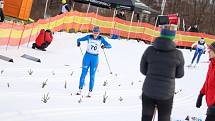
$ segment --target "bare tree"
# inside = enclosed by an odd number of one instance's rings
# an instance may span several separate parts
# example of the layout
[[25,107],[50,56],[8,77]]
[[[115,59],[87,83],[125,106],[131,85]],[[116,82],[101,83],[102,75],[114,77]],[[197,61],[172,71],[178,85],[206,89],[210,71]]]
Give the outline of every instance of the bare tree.
[[[215,8],[215,0],[167,0],[166,5],[164,12],[164,14],[178,13],[180,17],[184,19],[186,24],[191,26],[196,24],[199,26],[200,32],[208,33],[211,34],[215,34],[215,26],[214,22],[215,12],[214,6]],[[159,11],[160,11],[161,4],[163,0],[140,0],[143,2],[147,5]]]

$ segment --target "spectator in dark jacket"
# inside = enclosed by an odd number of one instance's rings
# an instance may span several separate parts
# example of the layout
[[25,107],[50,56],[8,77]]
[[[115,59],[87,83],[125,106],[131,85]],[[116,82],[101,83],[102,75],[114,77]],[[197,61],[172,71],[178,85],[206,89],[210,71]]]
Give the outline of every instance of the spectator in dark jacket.
[[195,26],[190,26],[187,31],[192,32],[199,32],[198,25],[193,25]]
[[0,0],[0,22],[3,22],[5,17],[4,18],[3,7],[3,0]]
[[126,18],[124,10],[122,10],[115,16],[118,18],[123,19],[121,20],[126,20]]
[[46,51],[45,47],[46,49],[52,41],[53,39],[52,33],[49,29],[47,30],[41,29],[40,33],[39,34],[36,39],[36,41],[37,42],[33,43],[32,48],[35,49],[36,48],[43,51]]
[[70,6],[66,1],[67,0],[62,0],[61,3],[62,1],[62,5],[60,14],[67,13],[65,12],[70,12],[71,11],[71,7]]
[[203,86],[197,99],[196,106],[198,108],[200,108],[202,104],[202,99],[205,94],[206,98],[206,102],[208,107],[207,112],[207,116],[205,121],[215,121],[215,42],[213,42],[209,47],[208,51],[209,55],[210,62],[206,78],[205,82]]
[[170,117],[173,103],[173,99],[175,90],[175,78],[180,78],[184,76],[184,58],[182,53],[180,50],[176,49],[176,44],[172,40],[175,38],[177,27],[176,25],[164,25],[162,31],[161,29],[160,37],[156,38],[152,46],[149,46],[145,51],[142,57],[140,65],[140,70],[142,74],[146,76],[143,86],[142,101],[142,121],[152,121],[152,118],[154,114],[155,109],[157,108],[158,112],[158,121],[170,121]]

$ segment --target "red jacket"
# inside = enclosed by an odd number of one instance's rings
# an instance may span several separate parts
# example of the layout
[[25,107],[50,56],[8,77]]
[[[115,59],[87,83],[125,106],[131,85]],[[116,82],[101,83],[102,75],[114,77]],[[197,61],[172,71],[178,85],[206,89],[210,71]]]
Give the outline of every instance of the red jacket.
[[202,94],[206,95],[206,102],[208,107],[210,107],[215,104],[215,58],[214,58],[212,59],[211,60],[211,61],[209,65],[209,68],[207,74],[206,80],[200,92]]
[[[37,46],[41,46],[44,42],[45,44],[45,41],[49,42],[50,44],[53,38],[52,34],[48,32],[44,32],[46,31],[43,29],[41,29],[39,34],[36,39],[36,42]],[[46,34],[46,35],[45,36],[45,34]],[[45,39],[45,40],[44,41],[44,39]]]

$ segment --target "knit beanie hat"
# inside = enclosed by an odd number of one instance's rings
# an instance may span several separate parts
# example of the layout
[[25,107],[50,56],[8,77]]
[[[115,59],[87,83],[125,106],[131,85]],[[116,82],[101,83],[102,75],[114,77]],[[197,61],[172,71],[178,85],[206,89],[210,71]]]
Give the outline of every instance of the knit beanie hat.
[[62,0],[62,2],[61,0],[62,4],[66,4],[66,0]]
[[160,37],[162,38],[166,38],[171,40],[175,39],[177,29],[177,25],[168,24],[166,25],[162,25],[161,28]]
[[100,31],[99,27],[97,26],[95,26],[92,31],[96,33],[99,33]]
[[211,45],[209,47],[209,49],[213,50],[215,53],[215,42],[211,43]]

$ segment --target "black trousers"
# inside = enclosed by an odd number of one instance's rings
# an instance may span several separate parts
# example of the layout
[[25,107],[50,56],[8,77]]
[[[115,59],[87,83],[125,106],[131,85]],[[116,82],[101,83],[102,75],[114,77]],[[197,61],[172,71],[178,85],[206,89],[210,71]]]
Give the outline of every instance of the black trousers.
[[0,8],[0,22],[3,22],[5,18],[4,15],[2,8]]
[[44,49],[48,47],[50,43],[46,41],[41,45],[40,49]]
[[206,119],[204,120],[207,121],[215,121],[215,116],[213,115],[207,115]]
[[215,121],[215,105],[212,106],[207,109],[207,116],[205,121]]
[[32,43],[34,44],[32,45],[38,49],[41,49],[42,50],[48,47],[50,43],[46,41],[40,46],[39,47],[36,43]]
[[153,99],[149,97],[144,94],[142,94],[142,121],[152,121],[152,118],[154,114],[156,108],[157,108],[158,114],[158,121],[170,121],[170,117],[172,109],[173,101],[173,97],[167,100],[159,100]]

